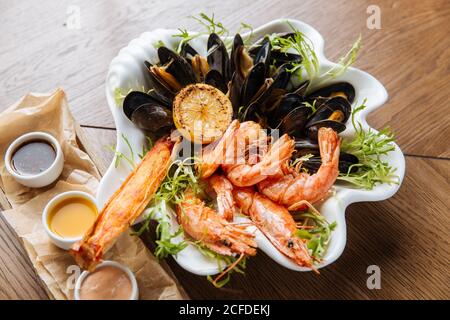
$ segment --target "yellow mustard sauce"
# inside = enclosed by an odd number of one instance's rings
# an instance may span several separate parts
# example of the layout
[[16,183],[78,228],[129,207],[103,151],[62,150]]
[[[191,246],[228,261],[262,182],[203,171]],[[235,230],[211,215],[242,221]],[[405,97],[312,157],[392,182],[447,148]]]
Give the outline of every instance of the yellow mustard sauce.
[[123,270],[113,266],[104,266],[98,268],[87,276],[82,282],[79,293],[81,300],[129,300],[132,294],[132,284],[130,278]]
[[61,237],[66,238],[73,238],[83,236],[94,223],[97,217],[98,213],[96,206],[90,201],[81,197],[74,197],[72,198],[68,198],[56,204],[51,210],[48,217],[48,225],[52,231]]

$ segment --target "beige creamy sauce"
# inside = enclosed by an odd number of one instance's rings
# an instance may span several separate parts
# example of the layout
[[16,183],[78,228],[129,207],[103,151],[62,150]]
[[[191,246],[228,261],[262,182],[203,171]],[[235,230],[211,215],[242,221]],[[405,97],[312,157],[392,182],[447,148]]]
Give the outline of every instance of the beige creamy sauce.
[[122,270],[113,266],[105,266],[97,268],[94,272],[88,274],[88,275],[81,284],[79,294],[81,300],[126,300],[130,299],[132,292],[132,284],[128,275]]

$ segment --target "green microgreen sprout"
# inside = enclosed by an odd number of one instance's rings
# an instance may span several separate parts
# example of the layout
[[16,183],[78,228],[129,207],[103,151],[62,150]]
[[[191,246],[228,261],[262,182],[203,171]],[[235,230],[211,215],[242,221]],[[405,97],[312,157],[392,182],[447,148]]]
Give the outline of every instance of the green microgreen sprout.
[[[370,128],[366,131],[363,130],[361,123],[357,122],[355,118],[356,114],[366,108],[366,98],[361,105],[353,110],[351,118],[352,124],[355,131],[355,136],[351,139],[345,139],[342,144],[341,150],[354,155],[358,158],[359,163],[351,165],[347,172],[339,173],[338,180],[347,182],[352,184],[359,188],[363,188],[371,191],[377,183],[399,184],[399,178],[395,173],[396,169],[391,166],[381,158],[395,149],[394,140],[394,136],[388,127],[378,132]],[[353,170],[355,167],[357,170]]]

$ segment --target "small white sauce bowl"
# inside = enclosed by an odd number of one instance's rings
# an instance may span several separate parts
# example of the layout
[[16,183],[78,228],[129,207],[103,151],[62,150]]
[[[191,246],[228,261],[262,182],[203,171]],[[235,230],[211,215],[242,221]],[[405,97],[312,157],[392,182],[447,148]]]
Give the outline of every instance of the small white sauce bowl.
[[[21,136],[12,142],[5,153],[5,166],[9,174],[13,176],[16,181],[25,186],[34,188],[38,188],[46,186],[54,182],[60,175],[63,169],[64,163],[64,156],[60,145],[56,138],[49,134],[44,132],[31,132]],[[33,141],[34,140],[44,140],[52,145],[56,153],[55,159],[51,166],[46,170],[35,175],[22,175],[15,171],[11,164],[13,154],[20,146],[29,141]]]
[[[106,266],[110,266],[118,268],[125,272],[129,278],[131,282],[132,290],[129,300],[139,300],[139,291],[136,278],[132,271],[128,267],[124,265],[114,261],[106,260],[96,266],[95,270],[96,269]],[[81,275],[78,278],[75,285],[74,294],[74,300],[80,300],[80,290],[83,282],[90,273],[89,271],[83,271]]]
[[70,198],[82,198],[87,200],[93,203],[97,207],[95,198],[91,195],[85,192],[79,191],[69,191],[60,194],[51,199],[44,208],[42,216],[42,222],[43,226],[51,241],[53,243],[60,248],[64,250],[69,250],[72,246],[72,245],[81,240],[83,236],[72,238],[66,238],[62,237],[55,233],[51,230],[49,224],[48,217],[53,208],[59,203],[64,200]]

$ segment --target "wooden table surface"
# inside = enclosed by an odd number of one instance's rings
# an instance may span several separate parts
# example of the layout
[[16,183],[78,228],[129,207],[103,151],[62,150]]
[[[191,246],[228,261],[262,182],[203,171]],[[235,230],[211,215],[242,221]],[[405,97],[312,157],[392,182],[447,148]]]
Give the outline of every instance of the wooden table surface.
[[[392,198],[383,202],[353,204],[347,210],[348,241],[344,253],[333,265],[321,270],[321,275],[292,272],[272,262],[262,252],[250,260],[246,277],[235,276],[226,289],[216,290],[203,278],[187,273],[171,261],[168,262],[191,298],[288,298],[301,299],[330,298],[373,299],[450,298],[449,280],[450,134],[450,2],[446,0],[410,1],[367,0],[247,1],[198,1],[186,0],[150,1],[86,0],[54,1],[42,0],[38,2],[3,0],[0,5],[0,112],[29,91],[48,92],[59,86],[66,91],[73,114],[82,127],[83,134],[90,142],[90,153],[102,172],[113,158],[102,146],[116,142],[114,124],[105,99],[104,82],[110,60],[131,40],[143,32],[157,28],[185,27],[198,29],[198,24],[187,16],[201,12],[215,12],[217,18],[232,30],[236,30],[241,20],[256,27],[273,19],[284,17],[296,18],[314,26],[325,37],[327,57],[337,60],[361,32],[364,45],[355,66],[372,74],[386,86],[391,98],[384,106],[369,116],[368,122],[376,128],[391,126],[406,157],[406,177],[398,193]],[[43,299],[47,298],[19,241],[4,220],[0,219],[0,299]],[[381,270],[382,287],[378,290],[369,290],[366,285],[368,265],[378,265]],[[381,29],[367,29],[368,5],[378,5],[381,11]],[[80,29],[69,29],[66,24],[73,11],[73,4],[80,9]]]

